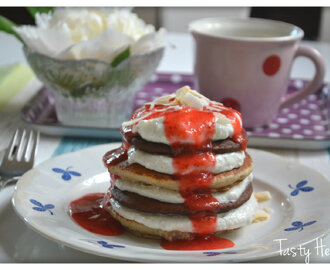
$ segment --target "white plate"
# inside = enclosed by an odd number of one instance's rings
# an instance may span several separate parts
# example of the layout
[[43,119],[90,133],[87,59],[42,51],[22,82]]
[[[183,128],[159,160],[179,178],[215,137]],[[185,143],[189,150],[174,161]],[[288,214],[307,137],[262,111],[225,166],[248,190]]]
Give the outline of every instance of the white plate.
[[[222,236],[236,243],[233,248],[227,249],[204,251],[174,251],[164,250],[160,245],[160,241],[139,238],[127,232],[120,236],[103,236],[88,232],[76,224],[71,218],[68,212],[69,203],[87,193],[100,192],[106,192],[109,185],[109,176],[102,162],[102,157],[106,151],[118,146],[118,144],[109,144],[94,147],[56,157],[45,162],[23,175],[16,187],[12,201],[14,207],[19,216],[23,218],[27,225],[45,237],[57,242],[82,251],[102,256],[130,261],[151,262],[217,262],[244,261],[269,257],[278,255],[280,250],[279,239],[287,239],[281,241],[281,249],[304,245],[326,235],[329,231],[330,218],[328,213],[330,202],[330,185],[326,179],[314,170],[260,150],[248,149],[255,163],[254,180],[254,191],[269,190],[273,196],[270,201],[260,204],[260,208],[269,207],[272,211],[271,218],[264,222],[253,224]],[[71,175],[71,180],[62,180],[63,173],[54,172],[52,168],[59,168],[65,170],[70,167],[70,171],[77,171],[81,176]],[[37,207],[31,200],[37,201],[41,204]]]

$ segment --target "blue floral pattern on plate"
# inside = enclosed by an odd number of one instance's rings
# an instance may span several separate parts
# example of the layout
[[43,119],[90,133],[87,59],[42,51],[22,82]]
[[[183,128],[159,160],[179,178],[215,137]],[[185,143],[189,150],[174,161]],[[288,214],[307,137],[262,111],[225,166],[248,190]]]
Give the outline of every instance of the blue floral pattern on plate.
[[125,246],[119,245],[110,244],[105,241],[98,241],[96,242],[106,248],[112,248],[110,249],[115,248],[125,248]]
[[292,196],[297,196],[301,190],[301,192],[309,192],[314,190],[314,188],[309,186],[305,186],[308,182],[307,180],[304,180],[300,181],[300,182],[296,184],[296,187],[292,187],[289,183],[288,187],[294,190],[289,194]]
[[303,230],[305,226],[309,226],[317,222],[315,221],[317,220],[315,220],[308,222],[304,223],[300,221],[295,221],[290,224],[294,227],[290,227],[283,230],[287,231],[291,231],[298,230],[298,232],[302,231]]
[[67,170],[64,170],[60,168],[52,168],[52,172],[53,171],[57,173],[61,173],[62,174],[61,178],[65,181],[67,181],[71,180],[72,176],[76,176],[77,177],[81,176],[81,173],[78,173],[80,172],[69,170],[74,167],[70,166],[65,169]]
[[31,209],[42,212],[48,211],[51,215],[55,214],[49,209],[53,209],[56,207],[52,204],[46,204],[44,205],[38,201],[33,199],[30,199],[30,202],[36,206]]
[[217,256],[223,254],[235,254],[238,252],[234,251],[229,251],[225,252],[203,252],[203,254],[205,254],[207,256]]

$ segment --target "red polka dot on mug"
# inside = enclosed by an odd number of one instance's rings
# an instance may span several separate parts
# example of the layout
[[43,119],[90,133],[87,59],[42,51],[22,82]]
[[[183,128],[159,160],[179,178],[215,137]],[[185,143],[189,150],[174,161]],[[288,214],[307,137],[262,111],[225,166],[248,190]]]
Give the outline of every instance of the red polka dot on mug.
[[281,60],[279,56],[275,55],[272,55],[268,57],[264,60],[263,67],[263,71],[266,75],[271,76],[275,75],[279,70],[281,65]]

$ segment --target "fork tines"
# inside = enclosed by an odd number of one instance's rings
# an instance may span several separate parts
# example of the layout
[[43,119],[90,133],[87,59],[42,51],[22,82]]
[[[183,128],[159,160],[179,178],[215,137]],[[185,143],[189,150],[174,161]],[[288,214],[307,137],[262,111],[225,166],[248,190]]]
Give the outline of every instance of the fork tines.
[[37,148],[39,137],[39,132],[32,130],[27,130],[22,128],[18,128],[15,132],[5,153],[0,169],[8,171],[24,171],[28,169],[32,168]]
[[36,147],[38,142],[39,137],[39,133],[33,130],[28,131],[25,129],[20,128],[15,131],[5,155],[6,155],[9,160],[14,160],[19,161],[23,159],[27,162],[33,159],[35,155],[36,151]]

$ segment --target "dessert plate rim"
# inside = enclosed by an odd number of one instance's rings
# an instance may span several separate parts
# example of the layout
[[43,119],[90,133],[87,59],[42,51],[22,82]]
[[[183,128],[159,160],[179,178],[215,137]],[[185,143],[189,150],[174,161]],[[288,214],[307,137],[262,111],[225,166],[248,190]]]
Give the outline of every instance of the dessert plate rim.
[[[325,236],[330,232],[329,226],[330,218],[325,214],[326,206],[330,204],[330,199],[321,195],[330,192],[330,183],[326,178],[316,171],[308,167],[286,160],[279,156],[261,150],[247,149],[255,164],[255,179],[257,183],[271,187],[274,186],[274,179],[280,181],[275,184],[283,199],[275,196],[272,200],[272,205],[281,210],[273,213],[268,221],[249,225],[252,231],[263,231],[267,226],[276,228],[272,236],[261,234],[259,242],[253,243],[246,242],[231,249],[191,251],[174,251],[162,249],[156,240],[145,240],[127,233],[121,236],[104,236],[91,233],[81,228],[73,221],[68,213],[68,206],[70,201],[87,193],[100,192],[100,187],[106,187],[108,181],[103,178],[108,174],[102,163],[103,154],[113,148],[118,147],[119,143],[110,144],[94,146],[89,148],[55,157],[42,163],[22,176],[16,186],[12,199],[12,203],[16,213],[25,221],[26,225],[46,238],[75,249],[92,254],[121,260],[141,262],[230,262],[255,260],[279,255],[278,243],[273,240],[287,237],[287,243],[283,244],[283,248],[305,245]],[[69,170],[78,173],[66,175]],[[274,177],[275,171],[278,171],[278,176]],[[321,209],[314,211],[315,206]],[[247,238],[242,233],[241,238]],[[263,166],[268,163],[268,167]],[[52,170],[57,168],[62,170]]]

